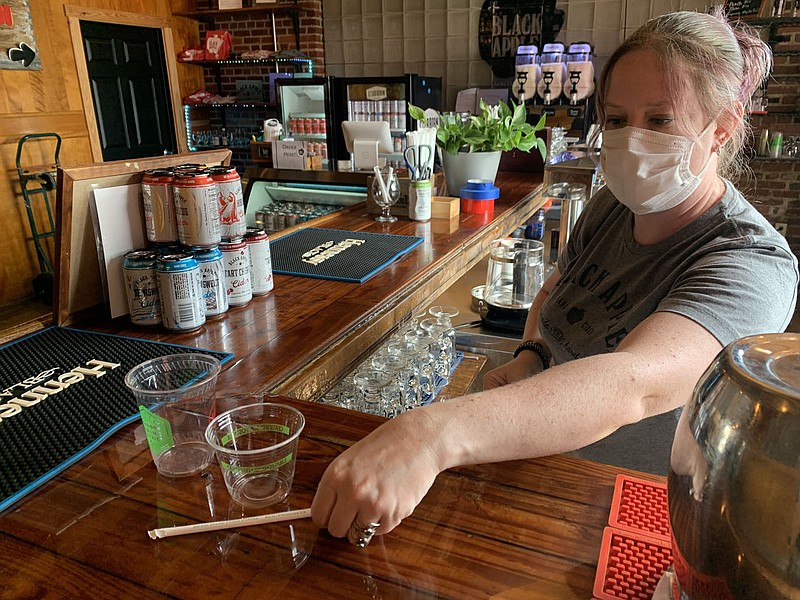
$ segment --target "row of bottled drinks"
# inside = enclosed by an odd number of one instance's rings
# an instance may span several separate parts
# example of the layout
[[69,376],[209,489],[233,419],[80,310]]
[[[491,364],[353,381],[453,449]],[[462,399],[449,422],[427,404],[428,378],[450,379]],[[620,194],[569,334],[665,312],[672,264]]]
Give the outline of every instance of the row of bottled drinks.
[[440,397],[442,389],[447,385],[461,357],[455,346],[455,331],[452,324],[452,318],[458,315],[458,309],[451,306],[432,306],[427,313],[413,318],[396,332],[356,368],[322,397],[321,402],[367,413],[391,418],[401,413],[432,402]]
[[269,293],[273,286],[271,260],[268,235],[262,229],[246,227],[240,177],[233,167],[207,167],[194,164],[145,172],[141,183],[146,235],[153,248],[135,250],[126,254],[123,266],[130,318],[137,325],[162,325],[171,331],[190,331],[201,327],[208,318],[221,316],[231,307],[245,305],[256,295]]
[[262,228],[268,232],[281,230],[330,213],[340,209],[339,205],[327,205],[312,203],[283,201],[266,204],[255,212],[255,220],[256,226]]

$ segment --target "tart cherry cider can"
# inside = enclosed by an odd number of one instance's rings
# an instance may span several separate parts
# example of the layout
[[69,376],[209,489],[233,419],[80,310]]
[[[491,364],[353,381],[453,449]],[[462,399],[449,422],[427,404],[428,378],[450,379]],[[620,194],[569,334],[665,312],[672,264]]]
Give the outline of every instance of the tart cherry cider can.
[[223,256],[225,283],[228,302],[230,306],[239,306],[247,304],[252,298],[251,272],[247,244],[239,237],[232,240],[227,240],[219,246]]

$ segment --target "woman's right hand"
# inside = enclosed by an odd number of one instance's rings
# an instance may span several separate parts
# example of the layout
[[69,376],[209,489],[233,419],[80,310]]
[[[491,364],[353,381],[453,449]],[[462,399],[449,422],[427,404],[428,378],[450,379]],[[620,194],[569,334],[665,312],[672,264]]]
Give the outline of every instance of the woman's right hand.
[[503,386],[528,378],[542,370],[541,362],[537,355],[531,352],[522,352],[519,356],[504,364],[487,372],[484,376],[483,383],[484,390],[492,389]]

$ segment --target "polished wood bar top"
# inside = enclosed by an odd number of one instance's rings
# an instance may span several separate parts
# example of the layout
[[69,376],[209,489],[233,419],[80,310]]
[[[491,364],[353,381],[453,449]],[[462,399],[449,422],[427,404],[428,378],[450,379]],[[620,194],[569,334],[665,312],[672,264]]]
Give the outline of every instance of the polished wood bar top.
[[[359,549],[316,528],[309,519],[153,540],[148,537],[147,530],[309,507],[318,481],[329,461],[381,423],[384,419],[317,403],[279,397],[303,412],[307,424],[300,438],[294,483],[287,501],[259,511],[245,510],[230,499],[215,462],[204,475],[169,480],[156,472],[140,425],[122,430],[85,459],[0,516],[1,597],[19,599],[58,598],[175,598],[195,600],[316,599],[502,598],[507,599],[591,599],[603,529],[608,520],[615,476],[625,470],[562,456],[452,469],[440,475],[413,515],[387,536],[376,536],[367,548]],[[220,409],[248,400],[218,393]],[[638,472],[636,477],[664,481]]]
[[501,194],[492,217],[463,213],[451,220],[433,219],[425,223],[403,218],[392,224],[379,224],[362,203],[341,210],[302,226],[420,236],[424,242],[362,284],[282,275],[275,275],[273,292],[255,298],[245,306],[232,308],[220,318],[209,320],[198,332],[178,334],[159,328],[134,327],[123,317],[112,322],[95,320],[78,323],[77,327],[228,352],[235,354],[235,360],[220,375],[220,386],[252,392],[263,391],[283,394],[308,400],[316,400],[355,365],[399,323],[424,307],[487,254],[490,243],[495,239],[509,234],[535,212],[543,201],[540,192],[541,174],[501,173],[497,181]]

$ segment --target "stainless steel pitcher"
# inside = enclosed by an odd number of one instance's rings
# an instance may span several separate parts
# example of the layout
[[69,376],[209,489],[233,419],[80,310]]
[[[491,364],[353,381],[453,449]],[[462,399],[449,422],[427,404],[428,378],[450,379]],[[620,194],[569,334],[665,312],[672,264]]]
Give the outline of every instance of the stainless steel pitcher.
[[672,527],[675,585],[671,597],[695,600],[747,600],[800,599],[800,334],[771,334],[746,337],[725,347],[697,384],[692,399],[683,410],[673,443],[668,488],[670,518]]

